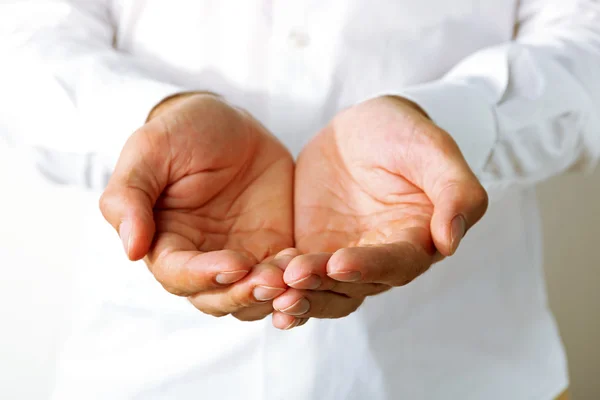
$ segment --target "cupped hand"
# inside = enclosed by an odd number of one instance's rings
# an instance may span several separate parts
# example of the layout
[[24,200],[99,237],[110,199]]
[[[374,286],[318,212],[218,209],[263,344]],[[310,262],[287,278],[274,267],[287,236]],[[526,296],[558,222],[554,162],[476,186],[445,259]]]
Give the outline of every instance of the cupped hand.
[[296,246],[303,254],[293,259],[285,269],[284,280],[291,288],[272,302],[276,310],[273,316],[274,326],[281,328],[302,324],[308,317],[339,318],[354,312],[367,297],[410,282],[423,273],[435,262],[454,253],[467,230],[483,216],[487,207],[487,195],[468,165],[451,136],[433,123],[419,107],[405,99],[394,97],[379,97],[343,111],[308,144],[297,160],[295,183],[295,232]]
[[114,172],[100,202],[102,214],[119,233],[129,259],[136,260],[143,258],[156,279],[171,293],[187,297],[200,311],[217,316],[233,314],[239,318],[249,320],[262,318],[272,312],[272,299],[286,290],[283,275],[286,259],[285,254],[274,262],[262,263],[267,257],[272,259],[282,250],[293,246],[292,206],[293,162],[291,155],[280,142],[248,114],[209,94],[192,94],[169,100],[153,112],[149,121],[131,136],[123,149]]

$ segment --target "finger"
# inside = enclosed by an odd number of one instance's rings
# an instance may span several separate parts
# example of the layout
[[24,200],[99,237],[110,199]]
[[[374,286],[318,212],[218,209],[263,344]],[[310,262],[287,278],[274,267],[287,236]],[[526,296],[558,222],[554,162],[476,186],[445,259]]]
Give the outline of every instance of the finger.
[[347,316],[358,309],[364,300],[364,298],[354,298],[331,292],[323,291],[303,291],[294,289],[290,289],[273,301],[273,308],[282,313],[295,317],[308,318],[308,317],[323,318],[342,318]]
[[274,311],[272,318],[272,323],[275,328],[282,330],[289,330],[298,327],[303,326],[310,318],[300,318],[291,316],[278,311]]
[[189,297],[189,299],[195,307],[204,312],[211,315],[221,315],[240,312],[243,309],[257,305],[265,302],[269,302],[286,291],[287,287],[283,281],[282,271],[275,266],[268,264],[261,264],[254,267],[248,275],[242,280],[226,288],[203,293]]
[[288,248],[281,251],[275,255],[268,258],[262,262],[274,265],[278,267],[282,270],[286,270],[289,264],[292,259],[300,254],[299,250],[292,248]]
[[299,256],[290,261],[284,273],[284,280],[287,285],[296,289],[330,291],[353,297],[364,297],[378,294],[390,289],[390,286],[376,283],[359,283],[361,284],[339,282],[331,278],[327,275],[327,265],[332,255],[331,253],[314,253]]
[[332,256],[327,265],[327,272],[329,277],[340,282],[365,283],[377,283],[395,287],[406,285],[424,272],[432,265],[433,257],[428,252],[409,242],[398,242],[389,244],[366,247],[357,247],[341,249]]
[[[132,135],[124,146],[114,171],[100,200],[100,209],[105,219],[116,229],[120,236],[127,256],[132,260],[137,260],[143,258],[149,250],[155,230],[153,215],[154,204],[167,183],[168,175],[168,152],[156,150],[166,146],[165,136],[158,132],[153,132],[149,136],[147,128],[143,128]],[[152,141],[147,140],[151,135]]]
[[442,138],[439,146],[443,149],[437,156],[438,162],[434,163],[436,167],[427,169],[423,188],[434,204],[434,212],[431,224],[432,237],[437,248],[443,256],[450,256],[455,253],[462,239],[470,228],[482,218],[488,208],[488,197],[485,190],[466,162],[459,148],[449,134],[436,127],[434,129],[439,130],[438,137]]
[[183,237],[173,233],[162,233],[157,236],[155,244],[150,251],[145,259],[149,269],[159,283],[172,294],[183,296],[188,296],[229,285],[241,280],[250,272],[257,261],[246,254],[230,250],[224,250],[208,252],[199,252],[193,243]]
[[445,186],[434,199],[434,212],[431,224],[432,236],[437,249],[443,256],[450,256],[454,254],[458,248],[461,241],[472,226],[482,218],[486,211],[488,206],[488,197],[483,187],[475,180],[462,182],[447,182]]
[[287,285],[294,288],[308,290],[328,290],[335,286],[335,281],[328,277],[326,267],[328,262],[333,253],[313,253],[298,256],[292,259],[287,266],[284,273],[284,280]]
[[241,321],[256,321],[264,319],[266,316],[270,315],[273,311],[272,302],[261,304],[251,307],[243,309],[237,312],[232,313],[232,316]]

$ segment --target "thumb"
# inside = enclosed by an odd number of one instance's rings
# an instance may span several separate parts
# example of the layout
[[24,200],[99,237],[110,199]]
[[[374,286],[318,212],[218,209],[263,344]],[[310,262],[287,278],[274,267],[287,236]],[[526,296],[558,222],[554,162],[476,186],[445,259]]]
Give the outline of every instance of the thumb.
[[429,188],[425,189],[434,206],[434,211],[431,224],[432,237],[436,247],[443,256],[450,256],[454,254],[467,231],[481,219],[487,210],[488,204],[488,198],[487,193],[468,165],[458,147],[448,134],[444,132],[448,140],[442,152],[437,154],[440,158],[439,169],[434,169],[431,173],[437,172],[437,176],[425,180],[431,183]]
[[[114,171],[105,190],[100,199],[100,209],[105,219],[116,229],[120,236],[126,253],[130,260],[139,260],[147,254],[151,245],[155,231],[153,208],[159,196],[168,183],[168,161],[164,154],[169,152],[160,151],[166,145],[164,136],[157,132],[149,132],[147,125],[130,136],[122,151]],[[153,140],[147,139],[150,133]]]
[[473,182],[453,182],[449,183],[440,192],[434,201],[434,212],[431,224],[432,236],[436,247],[443,256],[450,256],[454,254],[467,231],[481,219],[487,210],[488,201],[486,192],[476,180]]

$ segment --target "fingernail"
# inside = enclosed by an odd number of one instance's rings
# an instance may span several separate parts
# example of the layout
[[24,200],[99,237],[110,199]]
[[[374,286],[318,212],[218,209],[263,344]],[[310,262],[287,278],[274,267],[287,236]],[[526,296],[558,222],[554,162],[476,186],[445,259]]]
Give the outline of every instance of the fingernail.
[[293,322],[288,325],[284,330],[289,330],[296,327],[300,324],[301,320],[297,318],[295,318]]
[[314,290],[320,287],[322,283],[322,279],[317,275],[312,274],[308,276],[288,284],[292,287],[296,287],[307,290]]
[[224,285],[233,283],[238,281],[245,277],[248,273],[249,271],[242,270],[240,271],[223,272],[218,274],[215,279],[217,283],[222,284]]
[[254,296],[257,301],[269,301],[282,294],[287,290],[285,289],[278,288],[263,286],[258,286],[254,288],[253,293]]
[[310,309],[310,303],[307,299],[303,298],[300,299],[290,306],[284,309],[278,310],[286,314],[294,316],[298,316],[306,314]]
[[458,248],[459,245],[466,233],[466,221],[462,215],[457,215],[453,220],[451,224],[451,242],[450,244],[451,254],[454,254]]
[[119,235],[122,241],[124,249],[127,255],[129,255],[129,250],[131,238],[131,235],[132,225],[130,220],[125,220],[123,221],[122,221],[119,227]]
[[340,272],[332,273],[328,274],[328,276],[337,281],[344,282],[355,282],[361,280],[362,276],[360,272],[356,271],[353,271],[349,272]]

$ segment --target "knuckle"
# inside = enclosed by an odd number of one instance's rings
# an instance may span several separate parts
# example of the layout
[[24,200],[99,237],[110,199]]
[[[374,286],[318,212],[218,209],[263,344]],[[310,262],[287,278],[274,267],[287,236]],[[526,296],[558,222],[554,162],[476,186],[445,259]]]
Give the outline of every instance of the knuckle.
[[475,204],[477,204],[480,209],[484,212],[486,211],[489,205],[489,197],[488,193],[483,186],[479,184],[475,190],[474,189],[473,197]]
[[100,210],[104,218],[108,220],[108,216],[109,217],[114,206],[115,201],[114,200],[114,196],[108,188],[103,193],[99,199],[98,204]]
[[98,203],[99,208],[101,211],[103,215],[104,215],[109,206],[108,205],[108,201],[107,197],[108,195],[106,191],[101,195],[101,196]]

